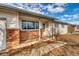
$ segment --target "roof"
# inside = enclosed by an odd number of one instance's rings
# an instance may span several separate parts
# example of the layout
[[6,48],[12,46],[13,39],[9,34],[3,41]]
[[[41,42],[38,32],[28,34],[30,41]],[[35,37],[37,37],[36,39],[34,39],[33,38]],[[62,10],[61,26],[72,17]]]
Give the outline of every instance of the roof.
[[28,14],[33,15],[39,17],[48,19],[55,20],[56,18],[45,15],[37,13],[24,9],[23,9],[16,7],[8,5],[2,4],[0,2],[0,8],[4,8],[14,10],[19,12]]
[[65,22],[59,20],[55,20],[53,21],[60,24],[64,24],[74,26],[79,26],[79,25],[73,24],[72,24]]
[[58,20],[53,21],[56,23],[63,24],[69,25],[69,23]]

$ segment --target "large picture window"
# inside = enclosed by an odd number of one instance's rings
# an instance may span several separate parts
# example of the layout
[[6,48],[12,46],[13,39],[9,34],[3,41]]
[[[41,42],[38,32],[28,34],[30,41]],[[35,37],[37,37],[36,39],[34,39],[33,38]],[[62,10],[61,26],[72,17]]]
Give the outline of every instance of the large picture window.
[[39,22],[30,21],[22,20],[21,24],[22,22],[22,29],[26,30],[27,29],[39,29]]

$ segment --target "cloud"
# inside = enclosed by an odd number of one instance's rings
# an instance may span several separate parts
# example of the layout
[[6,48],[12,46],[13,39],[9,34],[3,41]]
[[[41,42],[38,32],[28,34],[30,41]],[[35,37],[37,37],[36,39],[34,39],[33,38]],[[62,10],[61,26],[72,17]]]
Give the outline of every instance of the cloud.
[[[31,11],[34,12],[43,14],[47,14],[52,13],[50,14],[55,13],[61,13],[65,11],[65,5],[67,4],[61,3],[52,3],[45,5],[41,3],[6,3],[6,4],[14,6],[22,9],[26,9]],[[48,11],[49,12],[44,12],[44,11]]]
[[62,16],[61,15],[60,20],[70,23],[75,24],[79,24],[79,14],[72,14],[70,15],[66,14]]
[[27,10],[38,13],[43,14],[45,14],[43,10],[44,10],[45,7],[41,4],[37,3],[29,3],[26,8]]
[[72,17],[72,15],[69,15],[65,14],[64,17]]
[[61,13],[65,11],[65,4],[61,3],[58,3],[54,4],[50,4],[46,6],[48,11],[48,12],[53,13]]
[[15,7],[22,9],[25,9],[30,11],[38,13],[42,13],[43,14],[45,12],[42,12],[42,8],[43,6],[41,4],[37,3],[4,3]]
[[64,21],[67,19],[63,18],[60,20]]
[[77,15],[73,15],[73,18],[79,18],[79,16]]
[[65,3],[55,3],[54,5],[58,6],[59,7],[64,7],[68,5]]
[[51,13],[62,13],[64,10],[65,9],[61,7],[58,7],[54,8],[48,8],[48,11]]
[[72,18],[75,19],[79,18],[79,15],[78,14],[74,14],[70,15],[66,14],[62,17],[68,18]]

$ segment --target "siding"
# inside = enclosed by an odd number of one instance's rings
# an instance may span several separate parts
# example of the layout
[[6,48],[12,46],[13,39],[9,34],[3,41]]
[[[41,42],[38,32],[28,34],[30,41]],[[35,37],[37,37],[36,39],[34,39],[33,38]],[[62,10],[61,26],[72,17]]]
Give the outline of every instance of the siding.
[[[68,25],[64,24],[60,23],[62,24],[58,23],[53,23],[53,34],[67,34],[68,32]],[[61,26],[64,25],[64,27]],[[56,27],[56,25],[57,25],[57,26]]]
[[79,33],[79,26],[75,26],[75,31],[78,31]]
[[[62,34],[67,34],[68,32],[68,25],[60,24],[59,25],[59,33]],[[61,26],[64,25],[64,27]]]
[[15,28],[19,28],[18,16],[17,13],[12,14],[7,12],[1,12],[0,10],[0,17],[2,17],[6,18],[7,22],[7,28],[12,28],[10,29]]

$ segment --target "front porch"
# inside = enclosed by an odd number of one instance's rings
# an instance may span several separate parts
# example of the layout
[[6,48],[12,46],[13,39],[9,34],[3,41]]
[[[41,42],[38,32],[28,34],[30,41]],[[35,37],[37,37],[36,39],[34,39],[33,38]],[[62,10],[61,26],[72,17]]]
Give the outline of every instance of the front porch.
[[[59,41],[55,41],[51,38],[53,37],[47,38],[46,36],[45,40],[40,39],[42,40],[37,40],[33,39],[33,41],[27,41],[22,44],[16,46],[10,49],[8,49],[5,51],[1,53],[0,54],[1,55],[11,55],[14,56],[12,55],[18,56],[16,55],[20,56],[24,55],[22,56],[42,56],[47,54],[51,51],[55,49],[61,48],[65,46],[67,44],[65,42]],[[39,39],[39,38],[38,37],[38,39]]]

